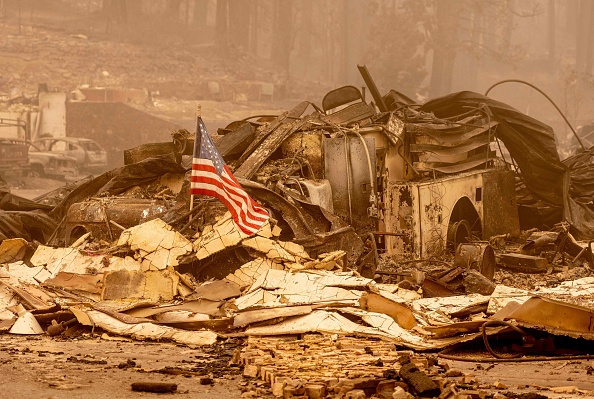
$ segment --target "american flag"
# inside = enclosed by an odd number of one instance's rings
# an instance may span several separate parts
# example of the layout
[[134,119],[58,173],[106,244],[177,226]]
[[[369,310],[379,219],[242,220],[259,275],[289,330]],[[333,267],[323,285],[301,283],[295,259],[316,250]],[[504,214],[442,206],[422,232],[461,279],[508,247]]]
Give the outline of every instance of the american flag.
[[230,212],[237,226],[245,233],[249,235],[255,234],[269,218],[268,212],[254,201],[245,191],[237,181],[212,142],[202,118],[198,116],[193,156],[190,195],[199,194],[212,196],[223,202]]

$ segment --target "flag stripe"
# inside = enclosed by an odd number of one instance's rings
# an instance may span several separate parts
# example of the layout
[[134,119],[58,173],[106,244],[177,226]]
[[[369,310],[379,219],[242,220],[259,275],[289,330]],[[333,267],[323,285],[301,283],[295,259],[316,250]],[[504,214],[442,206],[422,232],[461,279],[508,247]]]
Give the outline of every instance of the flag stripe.
[[215,196],[225,202],[230,211],[241,218],[247,224],[256,226],[259,223],[264,223],[267,219],[262,212],[258,214],[247,208],[241,198],[230,194],[223,183],[219,180],[203,176],[196,179],[194,175],[193,181],[200,184],[200,187],[192,189],[191,193],[196,194],[203,194]]
[[192,183],[216,184],[218,188],[224,190],[232,200],[254,219],[260,221],[265,221],[268,216],[267,212],[262,208],[256,204],[235,180],[228,179],[225,172],[221,178],[217,175],[213,166],[206,164],[210,161],[202,161],[201,166],[203,170],[194,169],[192,173]]
[[199,194],[212,196],[223,202],[230,212],[237,226],[245,233],[251,235],[257,232],[269,218],[268,212],[254,201],[241,186],[221,157],[207,132],[206,127],[200,117],[198,116],[192,168],[190,190],[191,195]]

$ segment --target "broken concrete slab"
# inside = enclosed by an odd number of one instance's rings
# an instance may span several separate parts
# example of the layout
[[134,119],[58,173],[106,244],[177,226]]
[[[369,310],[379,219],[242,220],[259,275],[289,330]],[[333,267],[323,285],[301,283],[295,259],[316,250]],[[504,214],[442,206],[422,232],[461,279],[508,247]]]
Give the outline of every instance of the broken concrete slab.
[[142,261],[145,270],[162,270],[168,267],[179,265],[178,257],[186,255],[192,251],[192,246],[191,242],[165,222],[158,218],[145,223],[124,230],[121,234],[117,244],[119,246],[129,245],[132,250],[138,252],[139,257]]
[[[300,261],[303,259],[309,259],[309,257],[305,252],[305,251],[301,246],[301,251],[297,251],[306,257],[302,258],[293,254],[284,248],[280,243],[273,240],[257,236],[256,237],[245,239],[241,242],[242,246],[252,249],[263,254],[268,258],[278,262],[290,262],[295,263]],[[292,246],[288,246],[286,247],[292,248]]]
[[[203,231],[192,244],[198,260],[202,260],[227,248],[237,245],[249,236],[238,229],[233,220],[230,212],[226,212],[216,224],[212,226],[206,226]],[[259,236],[267,238],[272,237],[271,227],[268,220],[256,234]]]
[[224,279],[235,284],[239,287],[240,290],[244,290],[252,285],[256,280],[270,269],[283,270],[284,266],[269,259],[265,258],[257,258],[243,265],[233,273],[226,276]]

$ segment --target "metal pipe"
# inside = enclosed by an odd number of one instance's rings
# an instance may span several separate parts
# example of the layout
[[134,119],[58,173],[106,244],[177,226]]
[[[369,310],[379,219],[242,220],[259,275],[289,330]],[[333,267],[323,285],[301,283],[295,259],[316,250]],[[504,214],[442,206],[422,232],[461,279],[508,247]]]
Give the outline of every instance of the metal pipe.
[[518,79],[508,79],[500,81],[494,84],[486,90],[485,95],[486,97],[490,91],[495,87],[501,84],[511,82],[524,84],[536,90],[546,98],[555,108],[559,113],[569,127],[579,143],[582,149],[585,150],[585,147],[574,128],[573,127],[560,109],[552,99],[545,93],[540,89],[534,85],[526,81]]

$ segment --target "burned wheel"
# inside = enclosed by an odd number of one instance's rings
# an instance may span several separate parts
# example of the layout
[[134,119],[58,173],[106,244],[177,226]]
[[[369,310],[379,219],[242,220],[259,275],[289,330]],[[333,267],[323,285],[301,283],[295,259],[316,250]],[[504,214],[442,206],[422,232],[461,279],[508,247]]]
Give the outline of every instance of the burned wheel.
[[461,243],[465,243],[470,241],[471,233],[471,227],[469,222],[465,220],[461,220],[450,224],[448,228],[447,239],[448,246],[451,250],[455,251]]

